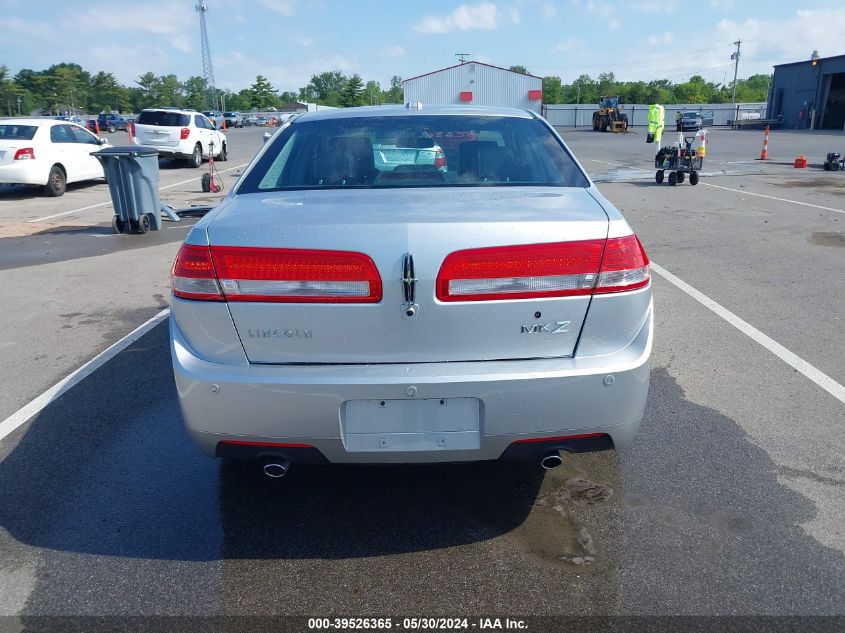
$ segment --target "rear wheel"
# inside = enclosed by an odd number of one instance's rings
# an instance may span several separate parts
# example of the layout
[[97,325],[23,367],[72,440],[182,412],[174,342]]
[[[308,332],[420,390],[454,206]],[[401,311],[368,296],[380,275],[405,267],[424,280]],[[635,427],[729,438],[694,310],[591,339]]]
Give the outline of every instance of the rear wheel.
[[210,192],[210,173],[204,173],[201,180],[202,187],[202,191],[207,193]]
[[122,220],[115,214],[112,219],[112,227],[115,233],[124,233],[126,230],[126,223]]
[[677,176],[676,172],[670,172],[668,175],[668,184],[671,186],[675,186],[677,183]]
[[138,222],[134,223],[134,229],[136,233],[143,234],[147,233],[150,229],[151,223],[150,218],[148,214],[142,214],[139,218]]
[[690,175],[689,181],[692,186],[697,185],[699,181],[699,176],[697,172],[692,172]]
[[49,172],[47,184],[45,187],[45,192],[47,196],[53,197],[57,197],[61,196],[65,193],[67,184],[65,173],[62,168],[57,165],[54,165]]
[[677,172],[677,180],[678,184],[680,184],[684,182],[685,178],[685,176],[683,172]]
[[655,179],[658,184],[662,183],[664,179],[664,171],[662,170],[658,170],[655,175]]
[[191,156],[188,160],[188,165],[193,168],[199,168],[202,163],[202,151],[201,146],[198,142],[194,148],[193,152]]
[[108,126],[108,132],[110,133],[114,133],[116,130],[116,128],[113,124]]

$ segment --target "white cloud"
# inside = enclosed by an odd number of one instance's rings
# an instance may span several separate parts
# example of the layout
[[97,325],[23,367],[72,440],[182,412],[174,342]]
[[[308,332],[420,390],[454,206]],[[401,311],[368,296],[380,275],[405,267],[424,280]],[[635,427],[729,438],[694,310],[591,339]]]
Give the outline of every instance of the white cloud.
[[43,39],[53,38],[56,35],[54,29],[48,24],[44,22],[34,21],[27,21],[17,17],[11,16],[0,16],[0,21],[3,30],[8,36],[9,32],[19,35]]
[[709,5],[714,8],[720,8],[726,10],[731,10],[734,6],[734,0],[710,0]]
[[671,44],[674,40],[674,36],[672,32],[667,31],[660,35],[653,35],[649,36],[647,40],[648,44],[652,46],[667,45]]
[[[193,52],[193,42],[196,37],[196,14],[191,7],[166,0],[156,0],[148,2],[111,2],[108,12],[103,12],[100,7],[93,7],[83,12],[73,14],[79,26],[94,32],[117,31],[128,31],[134,34],[146,34],[160,37],[180,52],[189,53]],[[115,19],[115,16],[167,16],[166,19]],[[144,49],[153,48],[145,45]]]
[[615,18],[612,18],[608,23],[608,28],[612,31],[616,31],[620,29],[621,27],[621,21]]
[[259,0],[259,3],[269,10],[285,16],[293,16],[296,12],[296,4],[295,0]]
[[510,19],[513,24],[521,24],[521,17],[518,8],[510,8],[508,11]]
[[304,35],[299,35],[296,39],[297,43],[303,47],[308,47],[312,46],[315,42],[314,38]]
[[634,10],[641,13],[651,14],[664,13],[673,13],[675,9],[675,4],[652,0],[640,0],[627,5]]
[[576,38],[568,38],[568,39],[558,44],[551,49],[552,52],[562,54],[569,53],[586,47],[586,42]]
[[384,56],[389,57],[398,57],[404,55],[405,51],[403,47],[398,45],[388,47],[384,51]]
[[443,34],[455,31],[486,30],[497,30],[501,12],[496,5],[489,3],[481,3],[474,5],[459,5],[451,14],[444,16],[426,16],[412,27],[416,32],[427,34]]
[[543,16],[549,18],[553,18],[557,16],[557,8],[554,2],[546,2],[542,7],[542,12]]

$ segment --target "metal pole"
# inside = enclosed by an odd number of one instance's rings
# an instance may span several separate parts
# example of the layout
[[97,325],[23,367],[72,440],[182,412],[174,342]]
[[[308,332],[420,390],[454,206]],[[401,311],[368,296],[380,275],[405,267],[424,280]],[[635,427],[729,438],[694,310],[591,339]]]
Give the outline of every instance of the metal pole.
[[739,38],[734,44],[736,45],[737,49],[735,53],[731,56],[735,61],[735,71],[733,85],[733,89],[732,102],[735,106],[736,102],[736,89],[738,70],[738,66],[740,55],[741,40]]

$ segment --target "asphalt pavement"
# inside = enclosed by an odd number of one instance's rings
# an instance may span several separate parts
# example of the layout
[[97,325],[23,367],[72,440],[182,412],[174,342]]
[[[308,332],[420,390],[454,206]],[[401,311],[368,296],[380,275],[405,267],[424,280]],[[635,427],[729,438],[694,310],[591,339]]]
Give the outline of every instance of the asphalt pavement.
[[[841,386],[845,378],[842,349],[845,287],[845,175],[791,168],[788,158],[795,152],[822,156],[845,143],[845,135],[772,133],[769,164],[754,164],[761,138],[751,132],[714,131],[700,185],[656,185],[644,133],[615,135],[564,129],[564,137],[608,198],[624,212],[662,272],[654,275],[656,332],[650,397],[641,432],[629,451],[569,456],[562,467],[547,474],[530,464],[374,468],[297,466],[281,481],[266,480],[252,466],[222,465],[199,454],[182,427],[170,365],[165,323],[159,324],[0,442],[0,611],[29,631],[46,615],[664,615],[845,616],[845,457],[845,403],[810,369],[794,367],[668,277],[674,275]],[[146,236],[107,236],[110,209],[106,205],[49,219],[48,231],[10,228],[100,202],[98,185],[54,199],[0,198],[0,279],[9,299],[2,314],[0,421],[160,310],[168,302],[167,273],[183,231],[173,229]],[[262,130],[233,130],[229,165],[245,164],[260,145]],[[197,171],[163,171],[163,185],[193,180],[167,189],[173,201],[199,199]],[[822,621],[820,630],[841,630],[841,619]]]

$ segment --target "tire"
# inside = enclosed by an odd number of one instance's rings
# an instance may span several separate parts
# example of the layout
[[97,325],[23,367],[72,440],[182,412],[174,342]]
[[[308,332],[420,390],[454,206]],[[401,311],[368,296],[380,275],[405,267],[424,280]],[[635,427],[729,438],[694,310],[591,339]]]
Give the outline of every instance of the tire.
[[670,172],[668,175],[668,184],[671,186],[675,186],[677,183],[677,176],[676,172]]
[[699,180],[699,176],[697,172],[693,171],[690,175],[689,179],[690,185],[694,186],[698,184]]
[[658,170],[655,175],[655,179],[656,183],[660,184],[663,182],[664,178],[664,171],[662,170]]
[[133,227],[135,232],[139,234],[145,234],[149,231],[151,226],[151,222],[150,218],[148,214],[142,214],[139,219],[137,223],[133,223],[134,225]]
[[678,184],[682,184],[684,182],[685,178],[685,174],[682,172],[677,172],[677,182]]
[[608,125],[606,120],[602,118],[600,126],[600,131],[602,132],[606,132],[607,130]]
[[202,187],[202,191],[206,193],[210,192],[210,173],[204,173],[201,180]]
[[188,166],[192,168],[199,168],[202,163],[202,150],[201,146],[198,142],[194,148],[193,152],[190,158],[187,158]]
[[107,130],[109,133],[113,133],[117,130],[116,129],[114,125],[109,125],[107,129]]
[[825,162],[823,167],[825,171],[830,171],[832,170],[832,166],[831,163],[827,162]]
[[220,162],[224,162],[228,161],[227,147],[226,143],[222,143],[221,150],[219,154],[218,159]]
[[125,232],[127,227],[125,222],[120,219],[118,215],[114,215],[112,219],[112,227],[114,232],[119,234]]
[[65,173],[62,168],[57,165],[54,165],[49,172],[47,183],[44,188],[46,195],[50,197],[60,197],[65,193],[67,185],[67,181]]

